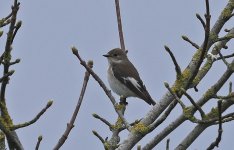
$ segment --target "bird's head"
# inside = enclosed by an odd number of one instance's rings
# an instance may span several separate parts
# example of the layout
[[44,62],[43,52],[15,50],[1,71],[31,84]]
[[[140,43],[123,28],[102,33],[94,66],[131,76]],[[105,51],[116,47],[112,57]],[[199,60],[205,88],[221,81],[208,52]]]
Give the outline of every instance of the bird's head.
[[120,63],[124,61],[128,60],[126,53],[127,55],[127,51],[123,51],[123,50],[119,48],[116,48],[111,50],[106,54],[102,56],[107,57],[108,60],[110,64],[116,63]]

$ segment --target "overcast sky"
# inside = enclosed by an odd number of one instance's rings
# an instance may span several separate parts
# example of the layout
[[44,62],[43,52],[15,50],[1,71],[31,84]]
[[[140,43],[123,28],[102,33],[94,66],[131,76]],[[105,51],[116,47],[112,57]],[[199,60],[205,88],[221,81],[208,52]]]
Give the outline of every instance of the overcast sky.
[[[28,0],[20,0],[21,4],[18,17],[23,23],[14,42],[12,55],[13,59],[20,58],[22,62],[13,67],[16,71],[12,77],[7,89],[7,104],[15,124],[32,119],[46,104],[48,100],[53,99],[54,104],[43,116],[39,121],[29,127],[16,130],[26,150],[34,149],[39,135],[44,136],[40,149],[44,150],[53,148],[64,131],[76,104],[80,92],[85,70],[71,52],[70,47],[74,45],[79,49],[81,55],[85,60],[92,59],[94,63],[94,70],[103,80],[107,84],[106,72],[108,64],[106,58],[101,56],[113,48],[119,47],[118,33],[115,12],[114,0],[69,0],[65,1],[51,0],[32,1]],[[195,16],[196,12],[203,16],[205,9],[204,1],[184,0],[149,0],[145,1],[139,0],[121,0],[121,6],[123,27],[126,47],[129,51],[128,56],[138,70],[143,81],[152,97],[157,100],[167,91],[163,84],[164,80],[172,84],[175,79],[174,65],[162,46],[168,45],[174,53],[182,68],[187,66],[195,49],[181,39],[181,35],[186,35],[200,45],[204,37],[202,26]],[[65,150],[76,149],[103,149],[103,144],[92,134],[92,130],[96,130],[104,138],[111,135],[108,127],[92,117],[93,112],[98,114],[111,122],[115,121],[117,116],[110,101],[96,82],[91,78],[75,125],[68,139],[61,149]],[[211,71],[198,86],[199,92],[189,91],[196,99],[200,97],[206,89],[215,83],[225,69],[225,65],[221,63],[216,63]],[[130,98],[126,113],[127,120],[131,122],[144,116],[152,106],[136,98]],[[217,125],[205,131],[188,149],[205,149],[217,137]],[[179,144],[195,124],[187,122],[169,136],[171,140],[170,145],[172,149]],[[233,127],[234,123],[226,123],[224,127],[223,137],[219,149],[229,149],[234,146],[233,139],[234,132]],[[214,0],[210,2],[212,18],[211,25],[215,22],[222,9],[228,1],[224,0]],[[177,106],[163,126],[155,130],[152,135],[146,137],[139,143],[145,145],[148,140],[155,135],[170,122],[181,114],[181,108]],[[0,18],[8,16],[13,1],[0,0]],[[204,112],[209,112],[216,102],[214,101],[204,108]],[[165,149],[166,139],[155,148],[160,150]],[[219,95],[227,94],[228,84],[225,84]],[[5,35],[0,40],[0,50],[4,48]],[[232,41],[229,45],[229,53],[233,53],[234,45]],[[233,18],[224,28],[233,28]],[[123,132],[122,139],[127,136],[127,132]],[[5,34],[8,28],[4,28]],[[233,75],[229,81],[233,81]]]

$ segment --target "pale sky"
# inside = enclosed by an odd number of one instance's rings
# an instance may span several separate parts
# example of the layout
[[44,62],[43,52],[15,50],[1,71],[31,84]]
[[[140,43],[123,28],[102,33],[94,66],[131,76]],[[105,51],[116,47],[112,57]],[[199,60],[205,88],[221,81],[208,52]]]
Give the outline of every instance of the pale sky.
[[[48,100],[53,99],[55,104],[37,122],[29,127],[17,130],[22,143],[26,150],[34,149],[39,135],[44,136],[39,149],[43,150],[52,149],[64,131],[73,112],[79,96],[85,70],[71,52],[70,47],[74,45],[78,48],[82,57],[86,60],[92,59],[94,63],[94,70],[108,86],[106,72],[108,64],[106,58],[101,56],[113,48],[119,47],[118,33],[115,12],[114,0],[72,0],[68,1],[48,0],[35,1],[27,0],[20,0],[21,4],[18,17],[23,23],[17,35],[13,45],[12,58],[21,58],[21,63],[14,66],[15,72],[11,79],[7,89],[7,104],[14,123],[21,123],[32,119],[46,104]],[[136,67],[149,92],[154,99],[158,100],[167,91],[162,82],[167,81],[171,86],[175,79],[174,65],[162,46],[168,45],[175,55],[182,69],[187,66],[195,49],[181,39],[181,35],[186,35],[200,46],[204,38],[203,28],[194,14],[198,13],[203,16],[205,9],[204,1],[180,0],[149,0],[145,1],[137,0],[130,0],[126,1],[120,1],[126,48],[129,50],[128,57]],[[103,149],[102,143],[92,134],[92,130],[96,130],[104,138],[111,135],[109,128],[99,121],[93,118],[91,114],[96,113],[113,123],[117,116],[110,101],[98,84],[91,77],[90,79],[84,99],[74,127],[68,139],[61,149],[65,150],[78,149],[96,150]],[[227,67],[221,62],[216,64],[210,72],[198,86],[199,92],[195,93],[193,89],[188,91],[196,99],[200,98],[204,91],[217,81]],[[152,108],[143,101],[135,98],[130,98],[126,113],[127,120],[131,122],[142,117]],[[170,145],[171,149],[175,148],[193,128],[196,125],[187,121],[164,140],[155,149],[160,150],[165,149],[167,138],[171,139]],[[218,126],[213,126],[202,134],[188,149],[194,150],[199,149],[206,149],[217,136]],[[225,124],[222,140],[219,149],[225,150],[234,147],[233,138],[233,122]],[[143,147],[148,140],[181,114],[181,109],[178,105],[166,121],[151,134],[139,142]],[[211,27],[222,10],[228,1],[224,0],[214,0],[210,2],[211,8]],[[10,6],[14,1],[0,0],[0,18],[5,17],[10,11]],[[213,100],[203,108],[205,112],[209,112],[211,108],[215,106],[217,100]],[[225,84],[219,95],[227,95],[228,84]],[[233,53],[234,46],[233,42],[228,45],[227,53]],[[224,27],[231,29],[234,23],[233,18]],[[4,48],[5,35],[0,41],[0,49]],[[127,132],[123,132],[121,139],[125,139]],[[233,75],[228,81],[234,81]],[[3,28],[5,32],[8,28]],[[119,97],[114,94],[116,99]]]

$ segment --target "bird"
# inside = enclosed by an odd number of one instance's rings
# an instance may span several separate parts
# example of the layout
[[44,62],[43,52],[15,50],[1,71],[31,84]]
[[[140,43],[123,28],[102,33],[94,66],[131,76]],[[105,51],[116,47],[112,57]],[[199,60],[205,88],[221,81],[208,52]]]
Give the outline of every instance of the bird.
[[156,103],[152,98],[146,88],[141,79],[137,70],[127,57],[127,51],[123,50],[119,48],[115,48],[111,50],[107,53],[108,54],[102,55],[107,58],[109,66],[107,72],[108,83],[109,83],[111,90],[115,92],[116,94],[120,96],[120,100],[123,99],[125,104],[129,104],[126,102],[126,98],[131,97],[136,97],[143,100],[150,105],[155,105]]

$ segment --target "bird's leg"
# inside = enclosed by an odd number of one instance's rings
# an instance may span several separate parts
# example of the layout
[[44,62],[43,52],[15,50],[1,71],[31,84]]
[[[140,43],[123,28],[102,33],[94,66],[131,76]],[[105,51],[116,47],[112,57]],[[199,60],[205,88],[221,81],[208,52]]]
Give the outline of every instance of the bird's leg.
[[121,96],[120,97],[120,104],[122,104],[126,106],[127,104],[128,106],[128,104],[125,97]]

